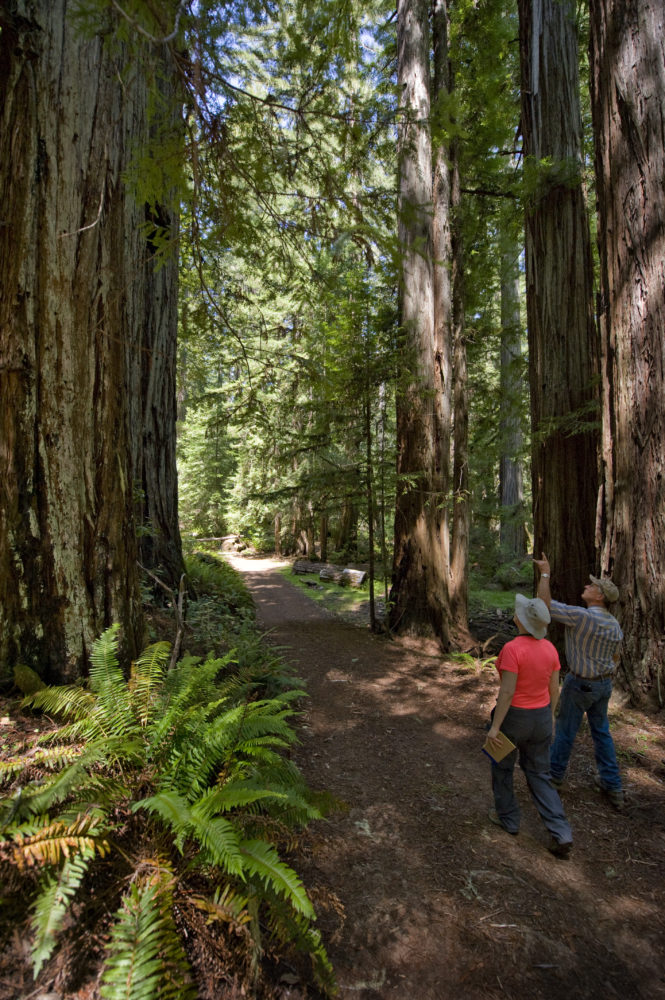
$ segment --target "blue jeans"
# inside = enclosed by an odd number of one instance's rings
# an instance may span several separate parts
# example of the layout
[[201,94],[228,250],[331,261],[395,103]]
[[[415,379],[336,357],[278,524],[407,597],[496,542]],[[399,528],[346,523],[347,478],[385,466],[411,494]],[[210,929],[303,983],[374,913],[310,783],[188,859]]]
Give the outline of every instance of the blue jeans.
[[516,745],[516,749],[499,762],[492,762],[492,785],[497,813],[505,829],[513,833],[518,832],[520,821],[520,808],[513,790],[514,769],[519,753],[519,763],[525,775],[530,793],[543,822],[548,830],[559,843],[572,843],[572,832],[556,789],[551,785],[549,769],[549,752],[552,730],[552,717],[550,704],[542,708],[526,709],[510,707],[500,728]]
[[551,774],[554,779],[561,780],[567,768],[574,741],[585,712],[588,719],[599,777],[602,785],[608,789],[622,789],[622,784],[614,745],[609,729],[608,706],[612,690],[612,677],[601,680],[583,680],[569,673],[565,678],[561,692],[559,713],[556,722],[555,738],[550,752]]

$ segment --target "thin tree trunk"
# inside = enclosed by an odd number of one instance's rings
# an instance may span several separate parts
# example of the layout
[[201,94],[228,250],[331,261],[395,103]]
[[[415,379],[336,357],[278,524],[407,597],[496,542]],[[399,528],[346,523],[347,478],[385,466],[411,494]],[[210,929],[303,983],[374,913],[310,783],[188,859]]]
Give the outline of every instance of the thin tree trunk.
[[372,632],[376,631],[376,616],[374,586],[375,571],[374,548],[374,504],[373,481],[372,440],[370,388],[368,382],[365,387],[364,414],[366,455],[366,493],[367,505],[369,561],[369,598],[370,628]]
[[621,666],[635,697],[650,688],[662,706],[665,699],[665,592],[662,581],[665,562],[665,457],[665,361],[663,339],[665,324],[665,131],[663,109],[665,104],[664,9],[660,0],[591,0],[592,109],[595,133],[601,275],[600,325],[603,363],[603,492],[598,529],[601,546],[601,570],[612,574],[620,589],[620,619],[625,633]]
[[500,542],[503,558],[509,560],[523,559],[526,554],[526,535],[524,521],[523,473],[521,456],[523,444],[520,418],[522,390],[521,365],[521,336],[519,274],[519,245],[504,229],[502,241],[501,266],[501,285],[500,414],[501,447],[499,480],[501,513],[500,518]]
[[282,552],[281,543],[281,514],[277,513],[274,518],[274,550],[276,556],[281,556]]
[[401,325],[409,374],[397,388],[397,490],[390,623],[393,630],[435,634],[446,647],[449,641],[449,620],[446,555],[447,547],[445,514],[446,484],[443,478],[444,452],[449,446],[448,429],[444,424],[441,411],[442,391],[439,363],[441,347],[436,340],[434,322],[432,259],[432,166],[429,124],[429,41],[427,5],[421,0],[398,0],[398,80],[401,103],[399,154],[399,237],[402,256],[400,295]]
[[470,512],[469,463],[468,456],[469,444],[468,383],[464,299],[464,254],[462,234],[461,201],[458,150],[455,142],[452,155],[453,167],[452,208],[454,219],[452,249],[453,325],[453,463],[452,501],[453,505],[450,559],[450,604],[452,620],[458,643],[468,646],[468,580]]
[[577,604],[581,585],[595,564],[594,534],[598,476],[598,341],[593,312],[592,269],[589,231],[582,180],[582,126],[579,95],[578,53],[574,0],[519,0],[522,114],[528,199],[526,206],[526,274],[532,434],[532,472],[535,546],[550,556],[553,591],[559,599]]
[[327,562],[328,556],[328,515],[324,513],[320,517],[320,558],[322,562]]

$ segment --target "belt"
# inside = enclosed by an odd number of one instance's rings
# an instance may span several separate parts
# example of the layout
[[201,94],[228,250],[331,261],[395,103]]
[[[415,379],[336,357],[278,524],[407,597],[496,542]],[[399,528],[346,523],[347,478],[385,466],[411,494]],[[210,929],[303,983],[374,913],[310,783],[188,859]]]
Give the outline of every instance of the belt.
[[605,680],[614,677],[614,671],[606,673],[589,677],[582,676],[571,672],[571,675],[577,679],[584,682]]

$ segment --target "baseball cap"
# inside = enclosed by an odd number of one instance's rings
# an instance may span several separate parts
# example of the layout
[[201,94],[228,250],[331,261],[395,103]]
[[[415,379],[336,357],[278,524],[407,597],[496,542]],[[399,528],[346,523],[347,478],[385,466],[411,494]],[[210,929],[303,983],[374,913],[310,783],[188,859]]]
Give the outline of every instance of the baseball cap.
[[619,596],[619,592],[618,588],[610,578],[598,578],[590,574],[590,579],[601,591],[608,602],[613,602],[617,600]]

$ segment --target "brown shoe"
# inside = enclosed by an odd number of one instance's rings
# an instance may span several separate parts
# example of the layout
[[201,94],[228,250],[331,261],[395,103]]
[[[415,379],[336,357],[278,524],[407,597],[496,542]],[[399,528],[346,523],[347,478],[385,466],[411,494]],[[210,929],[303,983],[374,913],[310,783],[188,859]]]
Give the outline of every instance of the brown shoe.
[[494,809],[490,809],[488,816],[491,822],[500,827],[506,832],[514,836],[517,836],[519,830],[510,830],[506,828],[498,815],[497,811]]
[[603,785],[599,776],[597,774],[594,778],[594,784],[605,796],[613,807],[618,811],[622,811],[625,806],[625,794],[623,788],[609,788]]
[[553,837],[547,849],[556,857],[563,860],[568,859],[573,846],[573,842],[559,842]]

